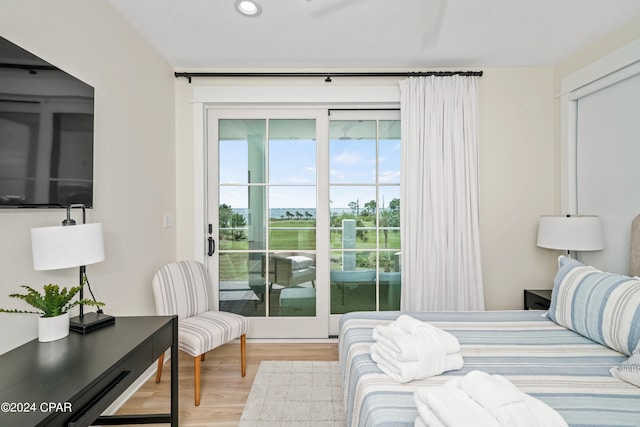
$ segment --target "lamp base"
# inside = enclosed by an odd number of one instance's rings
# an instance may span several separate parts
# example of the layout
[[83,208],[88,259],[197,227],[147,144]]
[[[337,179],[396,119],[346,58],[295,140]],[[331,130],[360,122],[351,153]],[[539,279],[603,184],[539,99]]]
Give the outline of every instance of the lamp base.
[[69,320],[70,324],[69,327],[71,331],[85,334],[105,326],[110,325],[115,323],[115,317],[101,313],[90,312],[92,313],[87,313],[82,316],[78,316],[74,317]]

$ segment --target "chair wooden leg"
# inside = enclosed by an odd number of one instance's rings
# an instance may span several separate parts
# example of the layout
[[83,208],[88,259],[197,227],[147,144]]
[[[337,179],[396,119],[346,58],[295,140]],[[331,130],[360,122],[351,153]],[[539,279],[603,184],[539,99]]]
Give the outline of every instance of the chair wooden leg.
[[240,336],[241,342],[241,373],[242,377],[245,377],[246,373],[246,334],[244,334]]
[[205,359],[205,354],[207,353],[203,353],[201,356],[201,361],[204,361]]
[[195,356],[194,359],[194,372],[195,394],[195,406],[199,406],[200,402],[200,372],[201,356]]
[[160,384],[162,372],[164,359],[164,354],[165,353],[161,354],[158,360],[158,364],[157,369],[156,378],[155,382]]

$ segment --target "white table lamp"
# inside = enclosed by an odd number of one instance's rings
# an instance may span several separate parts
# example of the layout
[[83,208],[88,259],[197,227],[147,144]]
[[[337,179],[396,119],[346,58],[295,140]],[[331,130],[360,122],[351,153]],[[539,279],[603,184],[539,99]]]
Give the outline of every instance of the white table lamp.
[[[86,278],[86,265],[97,263],[105,260],[103,232],[102,224],[98,223],[86,224],[86,215],[84,205],[72,205],[67,208],[67,217],[62,226],[43,227],[31,229],[33,264],[35,270],[52,270],[76,267],[80,268],[80,284],[79,299],[83,300],[83,287],[89,282]],[[70,330],[84,333],[115,322],[115,318],[104,314],[100,310],[96,313],[85,314],[83,304],[79,305],[80,312],[79,316],[70,319]],[[83,211],[83,224],[75,225],[75,221],[70,218],[70,208],[81,207]]]
[[604,249],[604,237],[600,217],[591,215],[568,215],[564,216],[546,215],[539,218],[537,246],[550,249],[565,250],[570,257],[570,251],[592,251]]

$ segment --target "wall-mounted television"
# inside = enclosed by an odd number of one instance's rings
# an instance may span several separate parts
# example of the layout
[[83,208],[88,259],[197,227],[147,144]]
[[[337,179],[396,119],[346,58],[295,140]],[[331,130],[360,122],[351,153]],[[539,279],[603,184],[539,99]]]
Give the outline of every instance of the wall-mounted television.
[[80,203],[93,208],[94,88],[0,36],[0,208],[55,208]]

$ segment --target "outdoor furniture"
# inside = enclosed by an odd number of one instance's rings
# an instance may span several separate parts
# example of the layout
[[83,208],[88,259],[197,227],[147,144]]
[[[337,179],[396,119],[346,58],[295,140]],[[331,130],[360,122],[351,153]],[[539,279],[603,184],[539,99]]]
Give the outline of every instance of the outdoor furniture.
[[281,290],[279,299],[280,313],[282,315],[315,315],[316,297],[316,292],[315,288],[296,287],[292,288],[286,288]]
[[[291,252],[274,253],[269,255],[269,284],[277,284],[288,288],[308,282],[315,286],[316,271],[315,270],[315,254]],[[266,256],[262,257],[262,271],[264,276],[266,269]]]
[[365,270],[352,270],[348,271],[340,270],[330,270],[330,279],[332,284],[336,284],[341,290],[342,304],[344,304],[344,292],[345,286],[357,286],[363,284],[370,284],[375,285],[376,275],[376,271],[372,269]]

